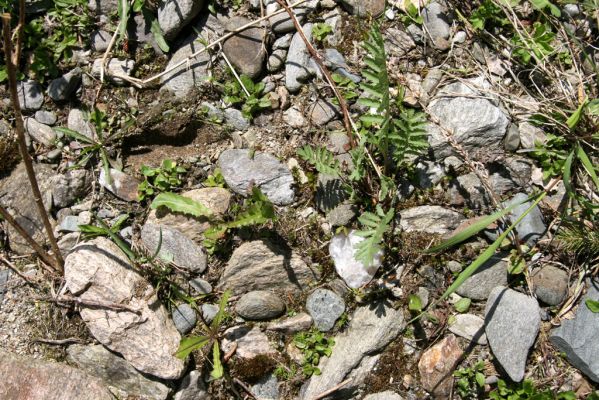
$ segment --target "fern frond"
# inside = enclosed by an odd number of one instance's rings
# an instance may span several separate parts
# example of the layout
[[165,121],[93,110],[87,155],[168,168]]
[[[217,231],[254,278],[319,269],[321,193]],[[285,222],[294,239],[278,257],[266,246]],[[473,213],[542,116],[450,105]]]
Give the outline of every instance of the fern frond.
[[394,216],[394,208],[385,213],[381,206],[377,204],[376,213],[366,212],[359,217],[358,220],[362,226],[362,229],[356,232],[357,235],[366,238],[358,244],[355,256],[357,260],[362,262],[366,268],[371,265],[376,255],[380,252],[382,248],[381,244],[384,238],[385,233],[389,230],[391,221]]
[[318,147],[312,147],[307,145],[297,150],[297,154],[305,161],[313,165],[318,172],[336,177],[340,175],[341,169],[339,161],[334,156],[332,152],[322,146]]
[[425,115],[421,112],[416,111],[412,109],[404,109],[400,114],[399,118],[394,121],[394,128],[389,136],[393,150],[393,158],[397,163],[401,163],[405,161],[405,157],[409,155],[419,155],[430,146],[427,141],[426,120]]

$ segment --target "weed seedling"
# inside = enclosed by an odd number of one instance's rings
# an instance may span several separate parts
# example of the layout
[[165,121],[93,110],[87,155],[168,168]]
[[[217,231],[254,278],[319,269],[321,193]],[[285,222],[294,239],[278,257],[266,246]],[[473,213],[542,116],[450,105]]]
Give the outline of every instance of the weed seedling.
[[168,159],[162,161],[161,166],[157,168],[148,167],[148,166],[143,165],[140,170],[145,179],[138,186],[138,196],[140,201],[157,193],[166,192],[178,187],[182,184],[181,177],[182,174],[186,173],[186,169],[178,165],[175,161]]
[[312,330],[307,332],[301,332],[295,335],[293,341],[294,345],[301,350],[304,356],[302,364],[302,370],[305,376],[320,375],[321,370],[317,367],[322,356],[330,357],[332,353],[332,348],[335,343],[332,338],[328,338],[321,332],[317,330]]

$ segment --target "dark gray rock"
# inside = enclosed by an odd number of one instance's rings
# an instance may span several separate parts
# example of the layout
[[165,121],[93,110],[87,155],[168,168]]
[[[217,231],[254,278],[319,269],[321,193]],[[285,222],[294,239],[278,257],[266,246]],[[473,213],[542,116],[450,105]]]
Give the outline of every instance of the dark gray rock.
[[158,250],[158,245],[160,241],[160,236],[162,236],[160,250],[158,256],[165,260],[169,260],[180,267],[196,273],[201,273],[206,269],[207,261],[207,257],[202,248],[197,245],[190,239],[178,230],[164,226],[151,224],[146,224],[142,227],[141,234],[141,238],[143,243],[152,255]]
[[507,285],[507,262],[502,259],[508,254],[497,254],[485,263],[455,291],[461,296],[470,298],[474,300],[486,300],[491,292],[495,287]]
[[103,30],[99,30],[92,33],[90,38],[92,50],[96,52],[101,52],[105,51],[108,47],[111,39],[111,34]]
[[200,12],[204,3],[203,0],[162,0],[159,5],[158,12],[158,22],[165,38],[172,39]]
[[540,311],[537,301],[533,298],[505,287],[499,286],[491,291],[485,310],[485,332],[492,351],[497,360],[512,380],[519,383],[524,377],[525,368],[529,350],[534,343],[540,328]]
[[183,378],[172,400],[209,400],[213,398],[210,394],[207,393],[205,384],[202,378],[202,374],[200,371],[194,370]]
[[[516,227],[516,229],[519,239],[523,241],[530,246],[534,245],[546,231],[546,226],[543,220],[542,214],[538,206],[535,206],[522,220]],[[513,223],[532,205],[532,200],[515,207],[507,216],[509,220]],[[508,207],[514,204],[521,203],[529,197],[524,193],[518,193],[508,202],[503,206]]]
[[353,15],[367,17],[367,16],[376,17],[380,16],[384,12],[385,8],[385,0],[341,0],[344,7],[347,11]]
[[[225,40],[223,44],[223,51],[231,63],[239,73],[247,75],[253,79],[257,78],[263,71],[266,50],[263,44],[263,40],[264,30],[258,27],[252,27],[244,30]],[[228,32],[234,31],[250,22],[248,19],[241,17],[234,17],[227,22],[225,27]]]
[[310,107],[308,112],[310,119],[313,124],[317,126],[321,126],[326,124],[336,118],[340,116],[340,112],[337,106],[326,100],[319,99]]
[[532,273],[532,280],[534,291],[538,299],[544,303],[551,306],[559,305],[566,297],[568,293],[568,272],[551,265],[546,265]]
[[282,299],[272,291],[260,290],[258,291],[252,291],[245,294],[240,298],[236,305],[236,311],[238,315],[247,320],[268,320],[276,318],[282,315],[285,310],[285,305]]
[[51,126],[55,124],[57,120],[57,117],[55,113],[50,111],[42,110],[38,110],[35,114],[35,118],[39,123]]
[[[305,44],[302,39],[299,33],[295,33],[292,39],[287,56],[285,74],[285,85],[289,92],[294,93],[299,91],[303,83],[306,83],[314,74],[310,67],[310,56]],[[312,23],[307,23],[302,27],[308,41],[312,42]]]
[[10,275],[10,270],[0,270],[0,309],[1,307],[4,295],[6,293],[7,289],[7,283],[9,279]]
[[461,214],[455,211],[438,206],[419,206],[400,211],[400,225],[403,230],[407,232],[422,232],[442,234],[450,232],[459,226],[460,223],[464,221],[465,217]]
[[18,93],[19,102],[20,106],[23,111],[32,111],[39,110],[43,104],[44,98],[42,89],[39,83],[30,80],[28,81],[19,82],[17,87]]
[[441,50],[445,50],[449,48],[451,44],[448,40],[450,33],[450,25],[447,20],[449,20],[446,8],[437,2],[431,2],[422,10],[423,22],[423,26],[431,37],[434,47]]
[[212,292],[212,285],[208,282],[200,278],[197,278],[190,280],[189,284],[197,293],[202,294],[208,294]]
[[599,301],[599,282],[590,280],[588,283],[588,290],[577,309],[575,317],[570,320],[562,320],[562,326],[551,331],[550,340],[559,350],[565,353],[570,363],[580,370],[589,378],[596,383],[599,383],[599,352],[599,341],[597,341],[597,332],[599,332],[599,313],[593,313],[585,304],[585,300]]
[[349,199],[349,196],[345,190],[343,181],[339,178],[321,173],[318,178],[315,196],[315,203],[321,211],[327,212],[332,210]]
[[208,304],[204,303],[201,307],[201,311],[203,316],[207,323],[210,323],[214,318],[218,312],[219,310],[219,305],[215,304]]
[[33,118],[25,118],[25,128],[30,137],[37,142],[45,146],[49,147],[55,144],[57,136],[56,132],[49,126],[39,122]]
[[345,310],[345,304],[342,298],[332,291],[325,289],[317,289],[309,295],[306,304],[306,308],[313,319],[316,327],[321,331],[325,332],[331,330],[334,326],[337,319],[342,315]]
[[78,66],[63,76],[58,78],[51,81],[48,87],[48,94],[50,98],[55,101],[63,101],[70,100],[73,94],[79,85],[81,81],[82,71]]
[[232,127],[237,130],[246,131],[250,126],[250,121],[244,116],[240,110],[232,108],[228,108],[224,110],[224,114],[225,122]]
[[178,331],[182,334],[186,334],[192,330],[195,326],[197,322],[197,316],[195,311],[188,303],[182,303],[172,310],[172,316],[173,322]]
[[358,208],[354,205],[345,203],[337,206],[332,209],[326,214],[326,218],[329,223],[334,227],[341,226],[346,226],[355,219],[358,213]]
[[260,400],[280,400],[279,384],[276,376],[272,373],[266,375],[258,380],[251,388],[252,393]]
[[[270,25],[275,34],[281,34],[289,32],[295,31],[295,27],[292,21],[287,12],[284,12],[269,18]],[[299,7],[293,9],[300,24],[304,21],[308,12],[307,8]],[[278,9],[278,4],[277,7],[272,7]]]
[[251,186],[255,185],[274,203],[280,205],[286,205],[292,203],[294,199],[293,182],[293,177],[288,167],[273,156],[267,153],[256,152],[252,155],[249,150],[233,149],[223,151],[219,158],[218,163],[227,184],[233,191],[240,194],[247,195]]
[[438,164],[434,162],[430,161],[420,161],[416,166],[416,174],[418,181],[418,187],[425,189],[431,188],[438,184],[442,180],[445,175],[443,168]]

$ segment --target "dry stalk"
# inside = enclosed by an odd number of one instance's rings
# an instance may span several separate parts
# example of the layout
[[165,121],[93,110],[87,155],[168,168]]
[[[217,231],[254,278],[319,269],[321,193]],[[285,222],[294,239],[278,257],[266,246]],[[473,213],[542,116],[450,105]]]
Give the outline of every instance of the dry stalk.
[[18,24],[16,28],[16,44],[14,53],[12,55],[12,63],[16,66],[18,65],[20,60],[21,54],[23,37],[23,33],[25,25],[25,0],[19,0],[19,20]]
[[80,306],[91,308],[107,309],[114,311],[125,311],[140,315],[142,314],[141,310],[132,307],[127,305],[109,302],[85,300],[79,298],[68,296],[64,296],[48,297],[38,297],[33,300],[40,301],[51,302],[55,303],[59,305],[70,304],[76,304]]
[[21,272],[17,267],[6,258],[4,256],[0,255],[0,261],[1,261],[10,269],[21,278],[29,284],[36,287],[40,284],[39,283]]
[[16,67],[12,60],[11,29],[10,25],[11,17],[9,13],[2,14],[5,57],[12,106],[15,114],[15,122],[21,156],[25,165],[33,196],[45,229],[49,241],[54,253],[54,260],[51,264],[58,272],[62,274],[64,261],[63,260],[53,232],[52,226],[49,220],[48,215],[43,203],[42,198],[33,167],[32,160],[28,152],[25,136],[25,132],[17,90]]
[[325,391],[313,398],[312,400],[319,400],[324,398],[335,392],[352,381],[352,379],[350,378],[346,380],[333,387],[332,388]]

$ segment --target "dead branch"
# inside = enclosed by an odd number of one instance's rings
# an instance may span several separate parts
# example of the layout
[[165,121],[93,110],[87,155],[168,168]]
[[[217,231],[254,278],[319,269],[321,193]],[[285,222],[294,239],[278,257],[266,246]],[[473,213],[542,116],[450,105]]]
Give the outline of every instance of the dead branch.
[[40,284],[36,281],[24,274],[19,270],[18,271],[17,267],[2,255],[0,255],[0,261],[1,261],[10,269],[21,278],[29,284],[36,287]]
[[114,311],[125,311],[140,315],[142,314],[141,310],[132,307],[127,305],[109,302],[98,301],[84,300],[75,297],[67,296],[58,296],[54,297],[39,297],[34,300],[41,301],[52,302],[59,305],[70,304],[74,304],[85,307],[91,308],[95,308],[106,309]]

